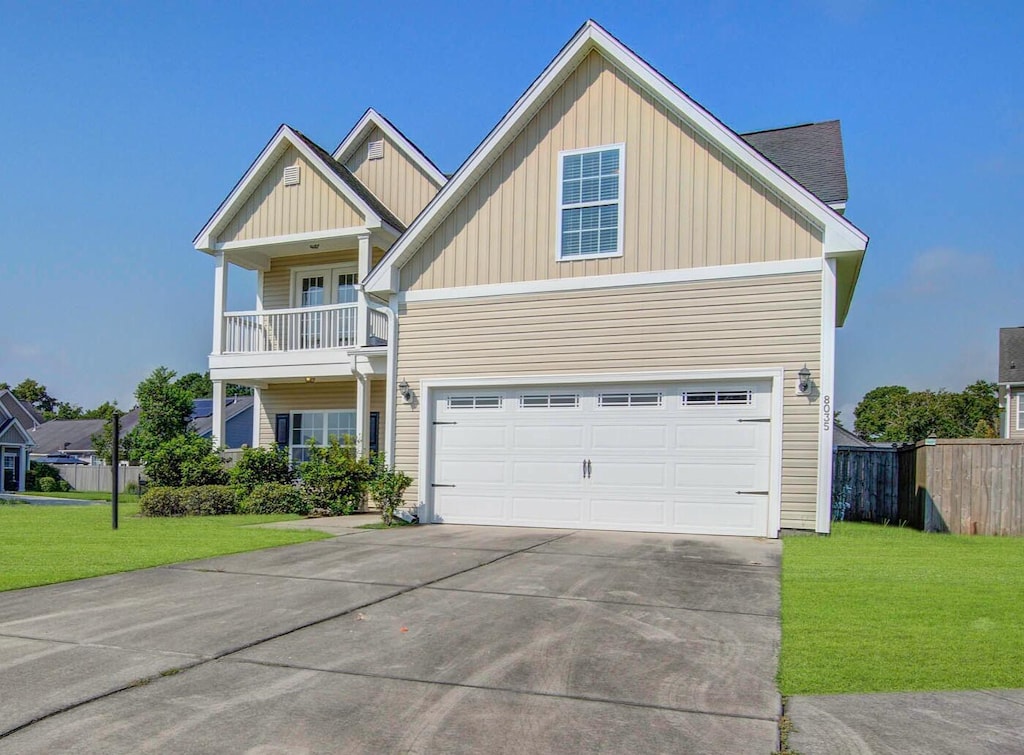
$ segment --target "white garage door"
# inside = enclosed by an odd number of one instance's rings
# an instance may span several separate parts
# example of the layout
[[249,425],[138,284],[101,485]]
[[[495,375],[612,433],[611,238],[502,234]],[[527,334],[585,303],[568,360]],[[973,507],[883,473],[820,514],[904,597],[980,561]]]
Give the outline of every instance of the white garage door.
[[771,436],[770,382],[637,384],[614,386],[575,385],[494,389],[478,388],[439,391],[433,398],[433,513],[436,522],[764,536],[768,534],[769,453]]

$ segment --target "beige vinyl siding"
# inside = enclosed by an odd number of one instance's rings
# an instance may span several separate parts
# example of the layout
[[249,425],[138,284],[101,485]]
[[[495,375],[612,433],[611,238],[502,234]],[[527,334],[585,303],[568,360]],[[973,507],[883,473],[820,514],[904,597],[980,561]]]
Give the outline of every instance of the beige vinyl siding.
[[[595,50],[580,64],[402,269],[402,289],[419,289],[697,267],[816,257],[822,253],[821,234],[806,218],[787,205],[709,141],[651,97]],[[624,255],[616,258],[556,262],[556,235],[559,151],[624,143]]]
[[[805,274],[531,295],[409,303],[399,322],[398,377],[418,390],[418,382],[424,378],[550,374],[573,374],[781,366],[785,367],[782,511],[782,527],[811,529],[815,526],[818,434],[818,403],[795,395],[790,388],[805,362],[815,377],[820,376],[821,273]],[[414,475],[418,464],[419,407],[398,402],[396,462],[406,472]],[[412,503],[419,497],[415,484],[408,495]]]
[[[356,380],[309,383],[304,382],[272,384],[261,390],[262,413],[260,417],[259,444],[265,446],[274,445],[274,422],[276,414],[307,410],[354,410],[356,406]],[[381,412],[381,442],[385,431],[386,385],[385,380],[371,380],[370,385],[370,411]]]
[[1011,389],[1008,422],[1009,433],[1007,437],[1011,439],[1020,440],[1024,440],[1024,425],[1018,430],[1018,419],[1021,403],[1024,399],[1024,389],[1015,388]]
[[[357,147],[346,165],[404,224],[408,225],[437,193],[440,187],[378,128],[374,127],[370,133]],[[370,141],[384,140],[384,158],[375,160],[367,160],[367,146]]]
[[291,290],[292,271],[298,268],[327,267],[346,264],[358,265],[358,250],[346,250],[276,258],[272,258],[270,268],[263,274],[263,309],[273,309],[288,308],[295,305],[291,299]]
[[[365,219],[360,211],[300,155],[291,145],[273,166],[251,195],[218,235],[217,242],[243,241],[292,234],[361,226],[365,224]],[[283,174],[286,167],[300,165],[300,184],[293,186],[284,186]]]

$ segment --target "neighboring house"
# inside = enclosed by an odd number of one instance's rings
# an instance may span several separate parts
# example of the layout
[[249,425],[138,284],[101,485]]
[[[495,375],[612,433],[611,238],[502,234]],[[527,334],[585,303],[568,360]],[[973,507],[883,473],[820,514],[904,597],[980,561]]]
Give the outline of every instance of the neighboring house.
[[[199,234],[194,246],[216,258],[211,377],[219,400],[226,382],[252,385],[259,444],[284,446],[300,461],[307,441],[354,434],[365,451],[376,420],[386,457],[416,479],[407,497],[423,521],[743,535],[777,537],[781,527],[829,531],[833,428],[834,336],[847,315],[868,238],[842,216],[847,197],[840,131],[836,121],[739,136],[598,25],[590,21],[577,32],[450,179],[386,119],[370,109],[331,154],[288,125],[281,127]],[[231,264],[257,271],[257,301],[253,311],[226,313],[227,274]],[[225,413],[214,411],[213,436],[225,438]]]
[[[225,399],[224,419],[225,431],[220,443],[227,449],[236,449],[253,445],[254,432],[253,415],[253,396],[233,396]],[[213,399],[199,399],[194,401],[194,408],[190,424],[191,429],[202,437],[211,439],[213,426]]]
[[0,480],[0,491],[7,492],[25,491],[25,477],[29,463],[29,453],[34,443],[29,431],[42,424],[42,417],[32,406],[20,400],[7,389],[0,389],[0,469],[2,473]]
[[1003,421],[1000,435],[1005,438],[1024,440],[1024,327],[1009,327],[999,329],[999,366],[998,383],[1000,403],[1003,408]]
[[[833,447],[838,448],[842,447],[847,448],[859,448],[870,447],[877,445],[865,440],[853,432],[839,425],[835,425],[833,433]],[[892,444],[884,444],[887,446]]]
[[[79,419],[75,420],[50,420],[30,432],[35,445],[30,456],[33,461],[42,461],[53,462],[55,457],[70,457],[90,465],[101,465],[106,462],[94,451],[93,437],[103,432],[107,420],[101,419]],[[121,415],[119,429],[122,436],[131,431],[138,422],[138,408]]]

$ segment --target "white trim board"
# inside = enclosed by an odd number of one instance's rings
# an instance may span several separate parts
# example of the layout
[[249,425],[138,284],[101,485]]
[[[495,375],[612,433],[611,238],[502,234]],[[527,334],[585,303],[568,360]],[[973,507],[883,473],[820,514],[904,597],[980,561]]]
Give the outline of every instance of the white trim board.
[[836,311],[836,259],[826,259],[822,274],[821,287],[820,373],[818,381],[818,438],[816,522],[815,531],[822,533],[830,533],[833,467],[833,441],[835,408],[834,403],[834,378]]
[[334,151],[333,158],[343,164],[351,158],[355,147],[359,145],[374,127],[379,128],[402,152],[440,187],[444,186],[448,179],[424,153],[382,115],[372,108],[367,110]]
[[430,493],[433,479],[432,452],[433,391],[464,387],[495,387],[578,385],[710,381],[736,379],[771,380],[772,430],[770,457],[770,485],[767,530],[769,537],[778,537],[781,527],[782,454],[784,411],[785,372],[782,366],[704,370],[630,372],[446,378],[427,378],[419,380],[417,401],[419,406],[418,491],[421,521],[433,521],[433,503]]
[[548,279],[510,283],[404,291],[398,295],[400,303],[526,294],[638,286],[657,284],[718,280],[818,272],[822,271],[823,261],[818,257],[774,262],[751,263],[635,273],[626,273],[572,278]]
[[740,137],[596,23],[589,19],[474,151],[453,177],[420,214],[367,278],[367,290],[390,291],[393,285],[393,272],[403,265],[444,219],[462,197],[575,67],[593,50],[598,51],[734,159],[823,231],[825,253],[866,249],[868,239],[865,234],[763,156]]

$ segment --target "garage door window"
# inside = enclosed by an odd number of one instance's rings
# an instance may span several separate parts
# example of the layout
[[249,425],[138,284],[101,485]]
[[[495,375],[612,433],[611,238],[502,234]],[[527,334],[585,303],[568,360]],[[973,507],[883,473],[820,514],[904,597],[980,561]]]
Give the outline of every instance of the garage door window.
[[579,405],[579,394],[530,394],[520,396],[520,407],[525,409],[536,408],[577,408]]
[[501,408],[501,397],[496,395],[464,395],[460,396],[449,396],[447,402],[447,408],[452,410],[467,409],[497,409]]
[[599,406],[607,408],[612,407],[657,407],[662,405],[662,394],[659,392],[645,392],[641,393],[623,392],[621,393],[603,393],[599,395]]
[[709,406],[750,405],[752,401],[752,394],[750,390],[736,390],[732,391],[689,391],[682,393],[681,401],[684,406]]

